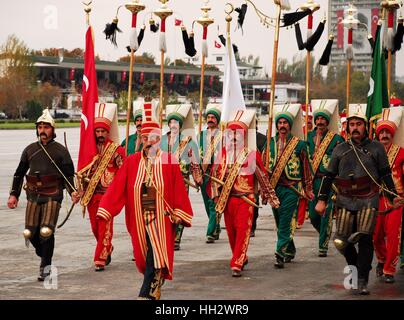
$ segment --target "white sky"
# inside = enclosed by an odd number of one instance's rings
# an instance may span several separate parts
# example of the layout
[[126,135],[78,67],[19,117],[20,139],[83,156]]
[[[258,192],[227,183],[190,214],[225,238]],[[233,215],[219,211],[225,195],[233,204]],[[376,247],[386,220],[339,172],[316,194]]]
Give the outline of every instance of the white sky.
[[[2,9],[0,13],[0,43],[4,43],[8,35],[14,33],[32,49],[40,49],[52,47],[63,47],[69,50],[78,47],[84,48],[84,38],[86,29],[84,7],[80,0],[17,0],[7,1],[3,0]],[[106,22],[110,23],[115,16],[116,9],[126,1],[112,0],[93,0],[91,16],[91,21],[95,34],[95,51],[104,60],[115,60],[127,54],[125,47],[129,44],[131,14],[126,8],[121,8],[119,15],[119,27],[125,32],[118,35],[118,49],[114,48],[110,42],[105,40],[103,32]],[[270,75],[272,63],[274,28],[268,29],[261,25],[251,5],[249,5],[244,25],[244,35],[236,28],[237,14],[233,13],[232,32],[232,40],[239,48],[242,57],[251,54],[260,56],[260,63]],[[174,27],[174,19],[178,18],[183,20],[189,32],[193,20],[201,16],[202,0],[170,0],[167,5],[174,10],[174,15],[167,21],[167,42],[168,50],[167,54],[171,60],[184,57],[183,46],[179,27]],[[241,0],[210,0],[211,9],[210,15],[215,19],[215,24],[209,27],[208,43],[210,54],[223,50],[214,48],[214,40],[217,40],[217,26],[224,32],[226,27],[224,10],[226,2],[231,2],[236,8],[245,2]],[[299,53],[295,38],[294,30],[281,28],[278,57],[286,58],[291,62],[294,55]],[[146,51],[151,52],[159,64],[158,34],[151,33],[147,28],[139,53]],[[148,29],[148,20],[151,12],[162,5],[158,0],[141,0],[146,6],[145,11],[141,12],[138,19],[138,27],[145,21]],[[272,0],[255,0],[256,5],[264,12],[269,15],[275,17],[276,13],[276,8]],[[316,0],[322,6],[314,16],[314,29],[323,16],[327,12],[328,0]],[[328,31],[326,27],[321,39],[313,52],[317,62],[326,44]],[[399,62],[404,58],[404,49],[397,54],[396,72],[398,76],[404,76],[404,64]],[[200,53],[201,49],[202,26],[195,23],[195,38],[196,48]],[[292,10],[296,9],[304,0],[290,0]],[[301,27],[304,38],[306,33],[306,23],[302,22]],[[300,51],[303,58],[305,51]]]

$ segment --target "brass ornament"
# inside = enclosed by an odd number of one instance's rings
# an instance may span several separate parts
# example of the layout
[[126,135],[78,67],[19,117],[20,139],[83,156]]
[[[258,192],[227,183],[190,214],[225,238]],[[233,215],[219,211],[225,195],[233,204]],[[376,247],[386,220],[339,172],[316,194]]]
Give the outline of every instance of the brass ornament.
[[40,230],[40,235],[45,238],[50,237],[53,233],[52,229],[48,227],[42,227]]

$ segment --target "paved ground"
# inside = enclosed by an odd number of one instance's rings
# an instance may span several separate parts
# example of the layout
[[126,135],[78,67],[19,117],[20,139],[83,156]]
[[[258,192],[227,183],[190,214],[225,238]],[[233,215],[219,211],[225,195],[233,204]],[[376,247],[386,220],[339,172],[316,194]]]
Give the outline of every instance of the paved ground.
[[[371,274],[370,287],[372,294],[368,297],[356,296],[344,288],[344,258],[331,246],[328,258],[317,258],[317,235],[308,220],[296,234],[297,258],[282,270],[278,270],[273,267],[273,255],[276,237],[274,221],[268,206],[261,210],[256,237],[251,239],[248,253],[249,263],[241,278],[232,278],[229,268],[230,249],[224,228],[220,240],[213,244],[205,244],[205,236],[207,220],[200,194],[192,191],[191,200],[195,215],[192,228],[185,229],[181,250],[175,253],[174,280],[166,282],[162,291],[162,298],[175,300],[188,299],[194,300],[211,299],[215,300],[324,299],[404,299],[404,271],[399,271],[396,277],[396,283],[387,285],[374,278],[374,269]],[[23,239],[25,200],[22,196],[18,210],[8,210],[6,204],[11,178],[16,167],[23,148],[36,137],[32,131],[1,131],[0,158],[2,165],[0,169],[0,300],[11,299],[80,299],[84,300],[105,299],[131,300],[136,299],[142,278],[131,259],[131,246],[124,222],[123,212],[115,221],[114,250],[111,264],[103,273],[94,272],[92,264],[92,256],[95,245],[88,218],[83,219],[80,208],[75,209],[69,221],[56,233],[56,247],[53,261],[58,271],[57,289],[47,289],[36,280],[39,266],[39,260],[32,247],[27,249]],[[77,151],[78,145],[76,129],[67,129],[69,149]],[[60,217],[65,216],[67,204],[63,204]],[[59,141],[64,132],[59,132]],[[75,160],[78,154],[72,152]]]

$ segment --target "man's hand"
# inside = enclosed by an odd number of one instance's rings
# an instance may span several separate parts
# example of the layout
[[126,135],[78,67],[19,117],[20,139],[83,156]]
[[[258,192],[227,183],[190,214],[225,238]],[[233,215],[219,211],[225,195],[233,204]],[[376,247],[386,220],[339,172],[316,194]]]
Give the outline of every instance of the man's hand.
[[213,200],[215,204],[218,202],[219,197],[214,197]]
[[324,215],[326,208],[326,202],[322,200],[319,200],[316,205],[315,207],[315,211],[320,215]]
[[74,204],[77,204],[80,200],[81,196],[78,192],[74,191],[76,192],[72,192],[71,197],[72,200]]
[[182,219],[174,215],[173,216],[173,222],[178,225],[182,223]]
[[306,194],[307,198],[311,201],[314,200],[315,197],[313,191],[309,191],[311,192],[306,192]]
[[7,203],[8,207],[8,208],[13,209],[14,209],[18,206],[18,202],[17,198],[13,195],[10,195]]
[[404,205],[404,198],[403,196],[399,196],[393,199],[393,207],[396,208],[397,208]]

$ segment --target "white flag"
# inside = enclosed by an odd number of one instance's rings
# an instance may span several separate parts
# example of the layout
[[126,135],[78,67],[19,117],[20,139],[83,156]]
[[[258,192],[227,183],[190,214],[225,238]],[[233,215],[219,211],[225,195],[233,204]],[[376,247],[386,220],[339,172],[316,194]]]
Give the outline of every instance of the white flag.
[[223,123],[227,123],[231,115],[235,112],[239,110],[246,110],[246,108],[243,94],[240,79],[233,48],[231,41],[227,39],[226,47],[225,68],[223,90],[223,107],[221,116],[221,120]]

